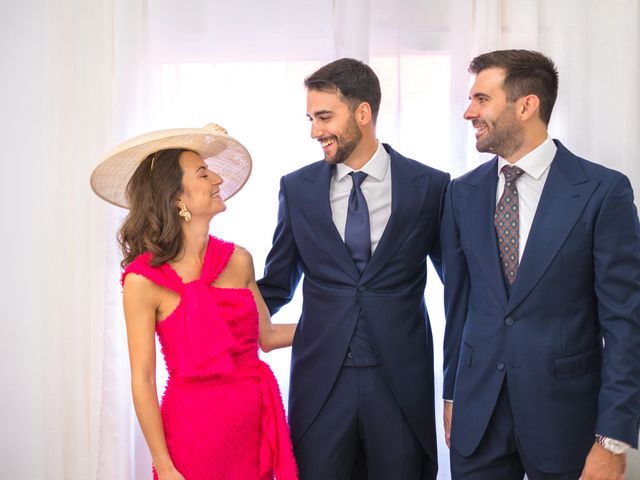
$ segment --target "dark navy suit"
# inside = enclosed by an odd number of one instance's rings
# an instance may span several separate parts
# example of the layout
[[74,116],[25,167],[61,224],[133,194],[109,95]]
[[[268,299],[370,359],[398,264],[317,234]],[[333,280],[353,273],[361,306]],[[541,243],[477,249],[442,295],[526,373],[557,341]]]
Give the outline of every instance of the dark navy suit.
[[433,396],[433,356],[431,332],[424,300],[427,255],[440,267],[439,227],[449,175],[402,156],[384,144],[389,155],[392,178],[392,212],[382,237],[363,273],[359,274],[333,222],[329,196],[331,178],[335,167],[324,161],[311,164],[281,178],[278,221],[272,249],[267,258],[264,278],[257,283],[272,314],[291,300],[300,278],[304,274],[302,312],[293,342],[289,404],[289,418],[294,448],[317,417],[342,368],[359,315],[364,317],[367,331],[385,378],[420,444],[431,467],[427,478],[434,478],[437,462]]
[[625,175],[577,157],[556,140],[557,148],[534,218],[515,282],[508,293],[502,274],[493,222],[498,177],[497,157],[450,183],[442,228],[446,312],[444,397],[454,400],[451,442],[456,452],[468,458],[481,444],[505,381],[519,450],[539,471],[552,473],[580,471],[597,433],[637,446],[640,417],[640,230],[631,186]]

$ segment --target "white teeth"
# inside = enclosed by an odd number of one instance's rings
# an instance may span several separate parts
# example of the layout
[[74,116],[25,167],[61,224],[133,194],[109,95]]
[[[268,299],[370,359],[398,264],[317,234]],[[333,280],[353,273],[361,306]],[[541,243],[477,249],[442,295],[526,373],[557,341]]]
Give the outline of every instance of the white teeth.
[[334,140],[320,140],[321,146],[324,148],[334,143]]

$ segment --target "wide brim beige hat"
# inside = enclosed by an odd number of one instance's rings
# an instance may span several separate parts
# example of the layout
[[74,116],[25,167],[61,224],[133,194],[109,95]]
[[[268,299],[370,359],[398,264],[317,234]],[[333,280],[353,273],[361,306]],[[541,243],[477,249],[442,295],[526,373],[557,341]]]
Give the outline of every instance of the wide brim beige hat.
[[186,128],[155,131],[132,138],[122,143],[109,152],[93,172],[90,179],[91,188],[99,197],[114,205],[127,208],[126,187],[138,165],[149,155],[163,149],[182,148],[196,151],[203,159],[211,170],[223,178],[220,193],[223,200],[230,198],[242,188],[250,176],[252,165],[251,156],[242,144],[227,134],[225,129],[216,124],[209,124],[202,128]]

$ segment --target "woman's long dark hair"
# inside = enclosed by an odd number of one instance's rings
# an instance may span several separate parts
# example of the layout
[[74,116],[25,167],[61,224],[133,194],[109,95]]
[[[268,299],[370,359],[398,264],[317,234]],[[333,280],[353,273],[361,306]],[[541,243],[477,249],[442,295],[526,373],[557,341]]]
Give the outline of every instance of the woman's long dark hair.
[[156,266],[177,258],[183,250],[184,239],[181,228],[181,221],[175,201],[182,192],[182,182],[183,172],[179,162],[180,155],[187,149],[166,149],[154,153],[144,159],[133,174],[126,188],[130,211],[118,233],[118,239],[123,255],[121,266],[125,269],[140,253],[149,252],[153,255],[151,265]]

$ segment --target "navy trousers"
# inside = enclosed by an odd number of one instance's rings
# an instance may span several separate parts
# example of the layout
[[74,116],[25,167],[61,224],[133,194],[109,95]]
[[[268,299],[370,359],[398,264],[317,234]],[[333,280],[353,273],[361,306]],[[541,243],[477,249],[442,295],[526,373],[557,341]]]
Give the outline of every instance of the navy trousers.
[[[493,414],[483,438],[475,452],[471,456],[465,457],[459,454],[455,448],[455,439],[452,438],[450,453],[452,480],[522,480],[526,472],[528,480],[577,480],[582,471],[553,474],[540,471],[533,466],[520,451],[517,438],[514,433],[513,419],[506,381],[501,391]],[[455,405],[454,403],[453,415],[455,415]]]
[[336,382],[318,416],[299,441],[293,445],[301,480],[420,480],[424,468],[432,468],[434,480],[438,467],[423,464],[426,456],[398,404],[380,366],[359,367],[343,366]]

